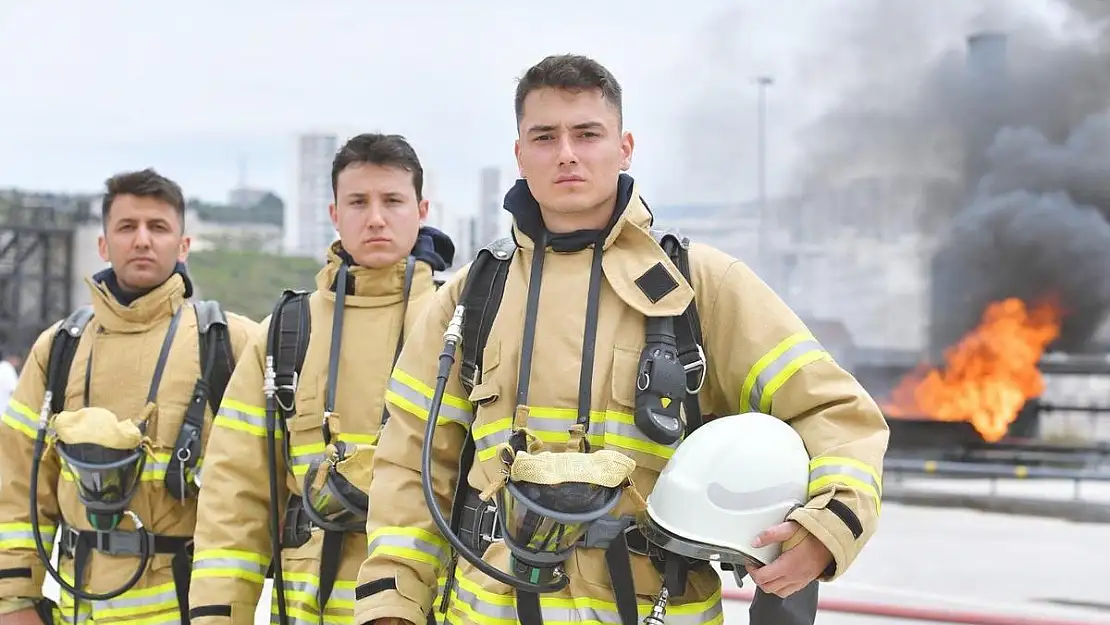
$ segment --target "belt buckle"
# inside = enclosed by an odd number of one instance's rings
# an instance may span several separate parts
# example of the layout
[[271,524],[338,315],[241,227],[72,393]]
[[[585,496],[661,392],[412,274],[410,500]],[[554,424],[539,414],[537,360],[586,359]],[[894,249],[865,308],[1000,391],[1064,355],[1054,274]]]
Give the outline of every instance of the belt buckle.
[[60,546],[62,550],[71,554],[75,553],[80,539],[80,531],[70,526],[66,525],[62,527],[63,530],[63,534],[60,538]]
[[[477,522],[479,535],[482,540],[491,543],[501,542],[503,538],[499,521],[499,511],[497,506],[491,503],[485,503],[483,508],[478,514],[478,520]],[[485,520],[492,517],[492,521],[487,534],[485,526]]]

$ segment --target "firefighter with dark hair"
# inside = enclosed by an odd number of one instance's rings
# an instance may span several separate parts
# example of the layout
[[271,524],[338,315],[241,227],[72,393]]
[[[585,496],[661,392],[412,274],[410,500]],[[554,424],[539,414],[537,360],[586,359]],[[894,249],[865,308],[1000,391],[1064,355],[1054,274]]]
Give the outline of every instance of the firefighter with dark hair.
[[414,148],[400,135],[364,134],[350,139],[334,156],[332,172],[334,200],[328,211],[340,238],[326,249],[327,262],[318,273],[314,292],[284,292],[235,371],[217,417],[204,470],[205,489],[200,500],[191,595],[193,625],[252,624],[265,577],[270,571],[274,585],[273,615],[278,624],[347,622],[353,608],[355,579],[366,549],[365,522],[370,465],[386,415],[383,396],[394,360],[437,290],[434,272],[446,270],[453,260],[454,245],[445,234],[423,224],[430,205],[423,193],[423,170]]
[[[634,138],[622,127],[620,86],[610,72],[590,58],[566,55],[546,58],[523,75],[516,92],[518,182],[505,196],[504,208],[513,216],[512,237],[491,243],[436,294],[420,327],[408,337],[385,394],[391,418],[379,441],[369,492],[368,555],[358,575],[356,623],[423,622],[434,609],[445,608],[450,623],[600,622],[633,625],[642,617],[699,625],[722,621],[721,580],[708,561],[676,554],[680,542],[650,533],[640,523],[646,500],[687,435],[712,416],[740,420],[758,412],[786,422],[798,433],[810,458],[799,466],[805,496],[749,541],[780,546],[781,556],[742,563],[738,572],[760,587],[751,609],[752,624],[777,625],[814,622],[818,582],[843,575],[876,529],[888,428],[878,406],[850,374],[836,364],[793,312],[741,261],[659,227],[629,174]],[[742,511],[757,507],[757,494],[706,483],[703,492]],[[437,578],[447,573],[442,599],[436,602]],[[784,497],[764,492],[763,497],[782,505]]]
[[[61,586],[58,622],[167,623],[186,622],[189,578],[200,469],[213,415],[233,367],[257,324],[210,301],[191,301],[193,286],[185,266],[191,242],[184,229],[185,202],[179,185],[150,169],[110,177],[102,203],[103,231],[98,240],[100,256],[111,265],[88,280],[92,305],[79,308],[41,334],[33,346],[16,389],[3,414],[0,429],[0,470],[4,479],[0,501],[0,624],[23,625],[41,620],[54,624],[54,605],[41,594],[47,573]],[[55,536],[58,540],[60,571],[50,562]]]

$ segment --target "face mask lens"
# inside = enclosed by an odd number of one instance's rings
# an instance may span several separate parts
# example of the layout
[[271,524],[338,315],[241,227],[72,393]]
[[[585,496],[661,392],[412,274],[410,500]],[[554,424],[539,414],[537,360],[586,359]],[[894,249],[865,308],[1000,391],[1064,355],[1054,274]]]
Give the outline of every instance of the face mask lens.
[[74,476],[79,496],[86,507],[93,512],[118,512],[127,505],[137,489],[145,462],[145,456],[140,450],[118,450],[87,443],[70,445],[59,443],[58,451],[62,460]]
[[612,489],[586,483],[570,483],[555,485],[542,485],[523,482],[517,483],[510,482],[507,486],[508,496],[502,497],[503,530],[508,540],[526,551],[536,553],[559,553],[569,550],[585,535],[590,523],[599,516],[598,511],[604,509],[612,495]]

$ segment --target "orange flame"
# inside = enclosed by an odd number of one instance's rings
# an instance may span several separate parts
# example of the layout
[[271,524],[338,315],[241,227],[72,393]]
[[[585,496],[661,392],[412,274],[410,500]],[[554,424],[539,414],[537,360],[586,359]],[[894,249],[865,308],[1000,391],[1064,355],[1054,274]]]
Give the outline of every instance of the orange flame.
[[1044,381],[1037,365],[1045,349],[1060,333],[1062,310],[1052,299],[1040,302],[1030,311],[1020,299],[1012,298],[988,305],[978,326],[945,352],[944,369],[923,368],[905,377],[891,394],[891,402],[883,407],[888,417],[926,417],[942,421],[969,421],[987,442],[996,442],[1002,438],[1026,402],[1043,394]]

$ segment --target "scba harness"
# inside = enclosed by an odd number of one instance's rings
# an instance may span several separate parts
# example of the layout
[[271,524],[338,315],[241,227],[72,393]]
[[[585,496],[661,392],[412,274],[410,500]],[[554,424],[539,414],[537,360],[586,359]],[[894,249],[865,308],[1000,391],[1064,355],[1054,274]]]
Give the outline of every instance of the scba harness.
[[[74,620],[80,601],[110,600],[130,590],[145,572],[150,557],[154,554],[172,554],[171,566],[182,622],[188,621],[188,596],[192,557],[192,537],[155,535],[147,531],[138,516],[125,508],[137,489],[146,460],[144,450],[106,449],[95,445],[58,443],[57,450],[64,465],[74,474],[79,497],[94,530],[78,530],[62,521],[59,525],[59,547],[62,555],[73,559],[73,585],[66,582],[52,566],[42,538],[37,507],[37,476],[45,446],[49,417],[63,412],[71,366],[82,335],[94,315],[91,305],[75,309],[59,326],[51,340],[43,406],[33,459],[31,483],[31,516],[36,549],[47,571],[74,599]],[[196,495],[199,489],[198,465],[202,454],[201,444],[206,406],[216,413],[235,363],[230,341],[227,320],[218,302],[205,300],[191,305],[196,314],[201,372],[196,381],[166,469],[164,484],[173,499],[183,501]],[[140,556],[140,564],[128,582],[111,593],[93,594],[82,591],[84,575],[93,549],[108,555]],[[154,403],[184,306],[180,306],[172,317],[159,354],[146,403]],[[89,406],[92,354],[84,378],[84,405]],[[134,520],[136,531],[118,530],[117,525],[125,514]],[[40,603],[40,612],[49,609]]]
[[[369,501],[367,494],[344,478],[342,464],[360,451],[332,438],[328,420],[335,408],[338,375],[349,267],[342,262],[337,273],[327,382],[322,419],[325,448],[335,445],[336,457],[313,462],[303,479],[301,496],[290,494],[283,513],[278,502],[277,433],[281,431],[285,443],[282,450],[288,471],[292,474],[292,461],[287,422],[296,412],[295,397],[311,334],[310,291],[286,289],[276,303],[271,316],[267,346],[265,378],[266,414],[270,494],[271,564],[267,576],[273,579],[280,625],[288,623],[281,560],[282,550],[300,547],[309,541],[313,529],[323,530],[317,604],[322,615],[331,595],[338,577],[345,535],[364,531]],[[409,256],[406,263],[402,300],[401,328],[393,355],[393,363],[399,356],[404,339],[404,326],[417,260],[414,256]],[[383,427],[389,415],[383,406],[380,423]],[[324,484],[319,490],[312,487],[314,482]],[[444,283],[435,280],[436,289]]]
[[[638,611],[630,558],[631,552],[651,557],[674,596],[683,594],[692,561],[654,548],[637,530],[633,519],[608,515],[613,506],[613,488],[595,488],[584,493],[580,484],[571,492],[540,488],[526,481],[506,484],[513,497],[502,496],[497,504],[483,501],[465,478],[458,479],[449,522],[445,521],[433,502],[429,506],[432,516],[455,550],[439,610],[445,612],[454,588],[455,559],[461,554],[482,572],[516,588],[518,617],[528,625],[543,623],[538,593],[557,591],[567,584],[559,566],[577,546],[604,549],[621,621],[626,625],[638,623]],[[645,324],[645,346],[641,353],[636,382],[635,423],[652,441],[671,445],[703,423],[698,396],[706,376],[706,359],[701,343],[701,327],[694,299],[684,312],[677,317],[647,317]],[[448,328],[432,410],[436,413],[454,356],[455,344],[462,343],[459,378],[468,395],[481,380],[482,352],[501,301],[516,243],[505,237],[482,249],[470,268],[456,314]],[[687,240],[675,231],[652,228],[651,233],[687,282],[691,282]],[[660,262],[636,282],[655,301],[678,286]],[[600,288],[600,242],[595,247],[585,338],[590,346],[596,334],[597,294]],[[498,539],[506,542],[515,579],[482,561],[481,554]],[[430,499],[430,454],[436,416],[429,416],[424,444],[423,481],[426,501]],[[473,433],[469,428],[460,457],[459,476],[467,475],[477,453]],[[559,511],[549,504],[562,496],[562,501],[594,500],[597,504],[592,511]],[[529,294],[529,308],[535,304],[542,267],[534,257]],[[588,405],[588,369],[592,370],[592,362],[583,364],[583,398]],[[530,340],[525,339],[521,361],[530,359]],[[535,334],[531,316],[526,316],[525,335]],[[575,454],[578,463],[599,453]],[[575,538],[569,546],[559,539],[569,535]]]

